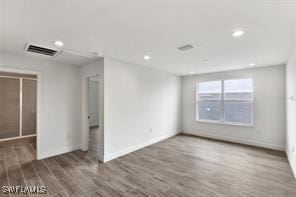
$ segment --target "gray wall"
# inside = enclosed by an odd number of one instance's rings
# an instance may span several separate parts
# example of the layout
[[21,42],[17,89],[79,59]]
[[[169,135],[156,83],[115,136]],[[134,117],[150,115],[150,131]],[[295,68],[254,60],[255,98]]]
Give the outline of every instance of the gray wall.
[[[183,132],[203,136],[231,141],[283,150],[285,146],[285,123],[286,119],[285,102],[285,66],[273,66],[269,67],[266,67],[215,73],[198,75],[188,76],[182,78],[182,106],[183,114],[182,116]],[[196,84],[201,81],[206,81],[226,79],[233,79],[235,78],[253,78],[254,88],[254,123],[253,127],[236,126],[213,123],[204,123],[196,121]]]

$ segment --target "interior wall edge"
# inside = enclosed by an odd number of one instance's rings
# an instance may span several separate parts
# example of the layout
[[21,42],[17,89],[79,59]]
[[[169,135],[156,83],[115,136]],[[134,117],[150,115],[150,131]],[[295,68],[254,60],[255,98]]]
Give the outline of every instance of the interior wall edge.
[[288,147],[286,147],[285,151],[287,156],[288,162],[289,164],[295,179],[296,179],[296,165],[292,165],[296,163],[295,159],[293,159],[293,157],[290,153],[288,149]]
[[288,158],[289,164],[294,174],[295,179],[296,177],[296,155],[294,150],[296,145],[296,141],[295,118],[296,107],[295,103],[295,99],[296,89],[295,83],[296,79],[296,49],[295,47],[289,58],[286,65],[287,70],[286,71],[286,107],[287,118],[286,123],[286,154]]

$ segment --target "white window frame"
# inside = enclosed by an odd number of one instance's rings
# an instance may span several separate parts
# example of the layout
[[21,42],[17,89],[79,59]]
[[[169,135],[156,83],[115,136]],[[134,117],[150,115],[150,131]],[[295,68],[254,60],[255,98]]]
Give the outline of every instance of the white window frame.
[[[196,107],[196,121],[198,122],[209,123],[220,124],[229,125],[240,126],[249,127],[253,127],[254,123],[254,80],[251,78],[236,78],[234,79],[227,79],[215,80],[203,81],[199,81],[196,85],[196,90],[195,95],[196,93],[196,99],[195,103]],[[199,83],[207,82],[211,82],[212,81],[221,81],[221,100],[208,100],[208,101],[213,101],[217,101],[221,102],[221,106],[220,112],[221,110],[220,119],[221,120],[214,120],[200,119],[199,116],[199,111],[198,102],[200,101],[199,98]],[[242,79],[252,79],[252,99],[250,100],[224,100],[224,82],[230,80],[240,80]],[[251,116],[251,123],[242,123],[226,121],[225,120],[224,108],[225,102],[251,102],[252,107],[251,108],[252,111]],[[206,99],[202,101],[207,101]]]

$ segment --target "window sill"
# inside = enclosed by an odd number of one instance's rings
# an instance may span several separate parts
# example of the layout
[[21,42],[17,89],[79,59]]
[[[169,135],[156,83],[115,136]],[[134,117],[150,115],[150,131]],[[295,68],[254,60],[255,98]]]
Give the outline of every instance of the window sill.
[[254,127],[253,123],[251,124],[247,124],[235,123],[227,122],[219,121],[203,120],[195,120],[198,122],[202,123],[217,124],[225,125],[234,126],[249,127]]

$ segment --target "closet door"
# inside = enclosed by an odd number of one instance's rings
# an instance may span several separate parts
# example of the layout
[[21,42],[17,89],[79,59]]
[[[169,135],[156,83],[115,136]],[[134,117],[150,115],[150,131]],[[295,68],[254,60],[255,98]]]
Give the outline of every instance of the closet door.
[[36,134],[36,104],[37,100],[36,99],[37,89],[36,80],[24,79],[22,81],[22,136]]
[[9,78],[0,77],[0,139],[15,137],[19,137],[20,119],[20,81],[19,79]]

